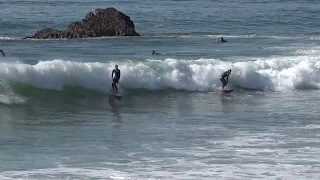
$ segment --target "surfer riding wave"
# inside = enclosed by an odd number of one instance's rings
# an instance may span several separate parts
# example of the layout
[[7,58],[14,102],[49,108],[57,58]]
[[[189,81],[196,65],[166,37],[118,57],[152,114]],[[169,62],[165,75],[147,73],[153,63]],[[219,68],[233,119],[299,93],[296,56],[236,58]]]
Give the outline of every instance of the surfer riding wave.
[[121,75],[120,69],[118,69],[118,65],[115,65],[115,69],[113,69],[112,74],[112,86],[113,90],[114,90],[118,91],[116,83],[117,84],[118,84],[120,79],[120,75]]
[[220,80],[222,83],[222,89],[224,89],[224,88],[228,83],[228,78],[231,73],[232,70],[230,68],[228,71],[224,72],[220,78]]

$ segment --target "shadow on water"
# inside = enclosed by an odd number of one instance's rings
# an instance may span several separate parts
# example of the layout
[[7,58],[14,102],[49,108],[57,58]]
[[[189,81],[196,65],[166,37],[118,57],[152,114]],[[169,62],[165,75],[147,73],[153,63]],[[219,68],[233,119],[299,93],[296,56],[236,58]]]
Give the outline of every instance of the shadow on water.
[[119,109],[120,108],[119,101],[121,101],[122,98],[120,97],[116,97],[112,95],[109,95],[108,100],[109,106],[111,107],[110,112],[112,113],[112,117],[113,116],[115,121],[120,122],[121,122],[122,117],[121,117]]
[[236,91],[229,93],[220,93],[219,99],[220,99],[222,110],[225,113],[234,112],[239,111],[245,102],[250,101],[250,100],[254,93],[250,93],[239,91],[238,93],[237,91],[235,92]]
[[232,111],[231,107],[232,108],[233,107],[235,100],[234,93],[220,93],[220,99],[222,110],[224,113]]

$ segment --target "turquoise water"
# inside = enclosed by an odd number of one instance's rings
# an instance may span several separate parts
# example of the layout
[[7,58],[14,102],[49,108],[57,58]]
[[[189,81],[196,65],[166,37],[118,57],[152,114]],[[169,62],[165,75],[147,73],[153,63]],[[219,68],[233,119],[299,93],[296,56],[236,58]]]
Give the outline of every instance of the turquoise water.
[[[320,172],[320,132],[319,111],[320,65],[319,61],[320,45],[320,35],[318,25],[319,1],[281,1],[277,0],[214,1],[205,0],[195,1],[166,0],[162,1],[64,1],[8,1],[0,0],[0,48],[8,55],[0,58],[0,179],[191,179],[317,179]],[[64,30],[70,22],[80,20],[91,10],[114,7],[130,16],[140,37],[109,37],[66,40],[22,40],[45,26]],[[111,71],[117,63],[122,73],[119,87],[124,96],[120,101],[108,95],[111,86]],[[227,87],[235,91],[230,94],[223,94],[217,90],[220,75],[229,68],[233,70]],[[166,54],[166,56],[151,56],[151,50]],[[229,42],[223,44],[215,42],[222,36]]]

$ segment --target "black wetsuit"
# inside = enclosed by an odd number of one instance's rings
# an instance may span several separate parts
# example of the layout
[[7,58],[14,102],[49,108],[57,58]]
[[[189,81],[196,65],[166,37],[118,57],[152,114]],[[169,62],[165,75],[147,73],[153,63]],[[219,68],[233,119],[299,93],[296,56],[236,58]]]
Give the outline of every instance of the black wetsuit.
[[1,52],[1,56],[4,57],[5,57],[5,53],[2,51],[0,51]]
[[157,53],[153,51],[152,54],[153,55],[162,55],[159,53]]
[[[112,88],[117,90],[117,86],[116,85],[119,81],[121,72],[120,71],[119,69],[115,69],[112,71],[112,77],[113,79],[112,84]],[[113,75],[114,73],[115,75],[114,77]]]
[[[230,74],[229,71],[227,71],[223,73],[220,79],[221,83],[222,81],[223,87],[221,88],[224,88],[226,86],[228,82],[228,78]],[[227,78],[227,80],[224,79]]]
[[224,39],[221,39],[220,42],[228,42]]

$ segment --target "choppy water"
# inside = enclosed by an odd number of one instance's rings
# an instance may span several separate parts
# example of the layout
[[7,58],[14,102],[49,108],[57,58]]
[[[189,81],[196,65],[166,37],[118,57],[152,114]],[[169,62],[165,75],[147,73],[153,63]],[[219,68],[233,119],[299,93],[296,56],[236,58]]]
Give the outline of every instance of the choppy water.
[[[7,55],[0,62],[0,179],[287,179],[317,179],[320,172],[320,132],[319,111],[320,65],[319,61],[320,45],[320,36],[318,24],[319,2],[311,0],[305,1],[254,0],[238,1],[185,1],[171,0],[157,1],[64,1],[8,1],[0,0],[0,47]],[[63,40],[22,40],[45,26],[64,30],[70,22],[80,20],[91,10],[108,7],[114,7],[130,16],[136,26],[136,30],[142,37],[122,37]],[[109,97],[111,71],[116,63],[121,70],[120,90],[125,96],[120,100]],[[231,94],[222,94],[214,89],[220,85],[219,76],[229,68],[233,69],[228,87],[236,90]],[[166,54],[166,56],[151,56],[151,50]],[[222,35],[229,43],[215,43]]]

